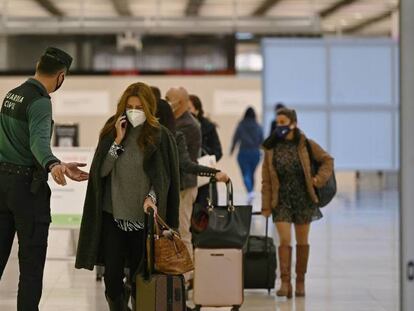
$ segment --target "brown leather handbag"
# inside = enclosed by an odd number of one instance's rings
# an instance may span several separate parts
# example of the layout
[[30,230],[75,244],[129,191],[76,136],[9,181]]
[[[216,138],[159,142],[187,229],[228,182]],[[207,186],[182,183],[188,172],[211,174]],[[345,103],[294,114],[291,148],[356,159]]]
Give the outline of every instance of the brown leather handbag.
[[181,239],[179,233],[171,229],[164,221],[161,217],[157,215],[157,220],[154,225],[155,227],[154,244],[154,258],[155,270],[158,272],[170,275],[180,275],[195,269],[187,248]]

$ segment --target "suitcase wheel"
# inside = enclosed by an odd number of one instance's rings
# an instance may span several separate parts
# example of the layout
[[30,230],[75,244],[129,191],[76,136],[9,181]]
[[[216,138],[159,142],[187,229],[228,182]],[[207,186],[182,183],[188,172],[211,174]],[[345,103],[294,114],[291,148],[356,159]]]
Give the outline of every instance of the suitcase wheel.
[[201,305],[196,305],[194,309],[192,310],[195,311],[201,311]]
[[233,311],[239,311],[240,307],[241,306],[232,306],[234,307],[230,310]]

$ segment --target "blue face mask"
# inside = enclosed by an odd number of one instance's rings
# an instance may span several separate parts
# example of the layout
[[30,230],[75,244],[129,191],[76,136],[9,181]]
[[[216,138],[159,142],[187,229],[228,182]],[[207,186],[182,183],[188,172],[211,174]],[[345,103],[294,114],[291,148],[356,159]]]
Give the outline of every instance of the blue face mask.
[[277,137],[281,139],[285,139],[288,134],[289,134],[291,130],[290,125],[286,125],[284,126],[277,126],[275,130],[275,133]]

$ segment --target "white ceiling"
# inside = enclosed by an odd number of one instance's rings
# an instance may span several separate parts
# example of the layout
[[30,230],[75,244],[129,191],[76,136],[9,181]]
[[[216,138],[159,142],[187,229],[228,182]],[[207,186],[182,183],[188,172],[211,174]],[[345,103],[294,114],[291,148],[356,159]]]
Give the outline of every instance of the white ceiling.
[[[367,19],[372,18],[390,10],[398,5],[398,0],[359,0],[350,5],[344,7],[321,21],[322,30],[326,32],[332,32],[356,25]],[[341,0],[280,0],[266,12],[265,17],[298,18],[317,17],[318,13]],[[112,0],[49,0],[67,16],[76,18],[81,16],[90,17],[104,17],[109,18],[118,16],[113,4]],[[227,17],[231,18],[249,16],[265,0],[205,0],[199,11],[200,17]],[[142,17],[184,17],[188,0],[128,0],[133,16]],[[38,4],[36,0],[0,0],[0,14],[9,17],[50,17],[51,13]],[[391,18],[387,18],[362,30],[361,33],[368,34],[390,34],[393,23]]]

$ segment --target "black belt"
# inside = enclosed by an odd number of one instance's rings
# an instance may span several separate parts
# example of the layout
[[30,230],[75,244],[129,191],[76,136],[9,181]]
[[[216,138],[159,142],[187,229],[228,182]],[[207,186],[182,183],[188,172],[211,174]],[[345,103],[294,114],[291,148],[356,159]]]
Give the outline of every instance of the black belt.
[[11,174],[29,177],[32,177],[35,170],[35,169],[36,168],[27,166],[12,164],[10,163],[0,162],[0,172],[3,172]]

